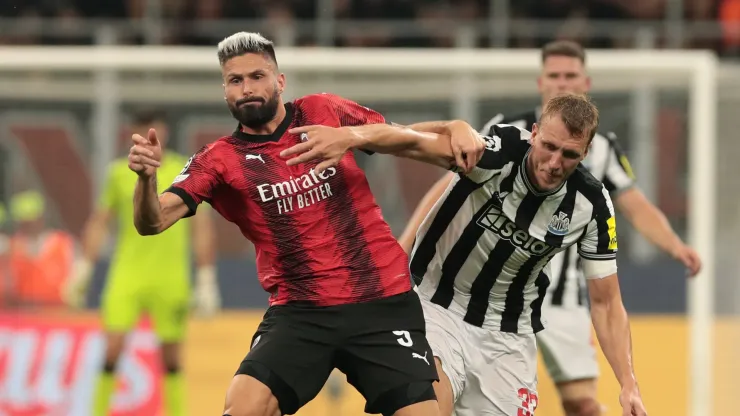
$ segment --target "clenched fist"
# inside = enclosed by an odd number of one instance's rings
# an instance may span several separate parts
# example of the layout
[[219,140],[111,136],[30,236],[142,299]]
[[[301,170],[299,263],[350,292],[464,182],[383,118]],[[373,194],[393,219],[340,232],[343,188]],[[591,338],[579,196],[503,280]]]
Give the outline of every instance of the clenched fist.
[[148,177],[152,176],[160,165],[162,154],[161,146],[156,134],[156,132],[153,128],[149,130],[146,138],[138,134],[132,135],[133,146],[131,148],[128,157],[128,164],[129,168],[140,176],[144,177]]

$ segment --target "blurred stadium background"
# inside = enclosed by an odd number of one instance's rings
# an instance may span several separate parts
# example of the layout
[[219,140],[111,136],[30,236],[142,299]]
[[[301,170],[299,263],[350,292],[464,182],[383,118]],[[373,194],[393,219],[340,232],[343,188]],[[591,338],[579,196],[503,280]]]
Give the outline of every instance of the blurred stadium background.
[[[691,395],[690,336],[685,275],[681,266],[656,251],[621,221],[620,276],[625,303],[632,317],[636,369],[651,416],[737,415],[740,332],[736,318],[739,311],[740,173],[738,131],[740,127],[740,0],[232,0],[0,0],[0,198],[8,204],[16,193],[37,190],[46,203],[26,208],[26,215],[42,218],[46,227],[78,239],[111,160],[127,153],[127,112],[142,105],[166,110],[171,124],[173,147],[187,155],[235,126],[223,103],[214,44],[237,30],[260,31],[284,48],[433,48],[443,62],[452,48],[533,49],[552,39],[576,39],[593,50],[708,49],[719,54],[716,169],[716,211],[699,213],[715,220],[713,262],[712,391],[705,404],[711,413],[689,410],[687,397]],[[63,261],[53,265],[56,282],[28,292],[15,289],[40,273],[13,273],[12,260],[0,257],[0,288],[0,416],[58,415],[86,416],[95,371],[100,365],[102,346],[96,313],[107,262],[99,263],[87,312],[64,310],[53,293],[70,269]],[[287,99],[322,90],[338,93],[384,113],[388,119],[401,123],[423,120],[462,118],[479,127],[495,113],[525,111],[538,103],[535,60],[530,70],[465,75],[465,63],[446,74],[377,72],[288,71]],[[685,239],[688,227],[689,79],[666,79],[655,72],[644,78],[596,72],[593,95],[602,113],[602,129],[615,131],[630,158],[642,189],[666,214]],[[226,388],[264,311],[267,297],[256,279],[253,250],[234,226],[218,218],[218,274],[225,310],[217,319],[191,321],[186,347],[186,370],[190,415],[220,414]],[[211,60],[193,70],[54,70],[54,59],[40,59],[39,68],[14,66],[17,48],[81,46],[75,56],[112,45],[163,45],[166,61],[206,46]],[[385,216],[395,232],[399,234],[418,200],[442,172],[434,168],[385,156],[360,157]],[[155,345],[145,321],[129,343],[115,415],[158,415],[161,394]],[[338,375],[315,400],[298,415],[362,415],[363,401]],[[602,357],[601,399],[608,407],[607,416],[620,415],[617,384]],[[538,415],[561,416],[555,389],[542,371]],[[18,218],[0,212],[3,233],[11,235]],[[47,49],[26,49],[44,58]],[[278,50],[278,61],[288,56]]]

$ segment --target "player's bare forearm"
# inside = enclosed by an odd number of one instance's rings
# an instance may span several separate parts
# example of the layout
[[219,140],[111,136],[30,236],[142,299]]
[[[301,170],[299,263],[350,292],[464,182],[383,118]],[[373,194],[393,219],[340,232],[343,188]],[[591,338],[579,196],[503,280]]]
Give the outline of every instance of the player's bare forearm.
[[157,185],[156,174],[149,177],[139,177],[137,181],[134,196],[134,224],[140,235],[155,235],[164,231],[177,221],[185,216],[188,212],[188,208],[184,201],[178,196],[172,193],[165,193],[159,197],[157,194]]
[[650,202],[640,190],[636,188],[632,188],[623,192],[616,197],[615,202],[619,210],[632,225],[649,241],[659,247],[667,253],[675,255],[676,250],[682,246],[683,242],[676,234],[665,216],[655,205]]
[[429,121],[411,124],[406,127],[416,131],[421,132],[435,133],[437,134],[450,135],[452,125],[460,121]]
[[363,149],[379,153],[392,154],[402,157],[410,158],[447,168],[454,166],[454,156],[451,149],[450,136],[418,131],[408,127],[384,124],[373,124],[345,128],[350,130],[354,138],[352,148]]
[[588,286],[591,305],[591,315],[594,328],[602,350],[616,377],[621,386],[636,384],[632,359],[632,346],[630,325],[627,313],[622,302],[617,275],[613,275],[600,279],[588,279]]
[[196,259],[196,265],[199,267],[209,267],[214,265],[215,261],[215,233],[213,217],[209,209],[200,209],[193,219],[193,246]]
[[424,196],[415,210],[402,234],[399,239],[399,243],[407,253],[411,252],[416,233],[419,227],[437,201],[441,196],[455,175],[450,172],[445,175],[436,182]]
[[162,224],[164,223],[157,193],[157,181],[156,174],[149,177],[139,176],[136,185],[134,196],[134,223],[137,230],[141,235],[153,235],[161,232]]
[[95,262],[98,258],[108,235],[108,228],[111,215],[111,211],[106,209],[97,209],[92,215],[85,224],[82,237],[82,255],[84,259],[90,262]]

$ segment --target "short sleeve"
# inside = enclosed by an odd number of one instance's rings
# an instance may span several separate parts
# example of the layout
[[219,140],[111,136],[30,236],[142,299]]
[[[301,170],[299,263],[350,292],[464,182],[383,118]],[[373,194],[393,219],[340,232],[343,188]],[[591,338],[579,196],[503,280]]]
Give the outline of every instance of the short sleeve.
[[196,213],[198,205],[204,202],[210,202],[215,189],[221,181],[220,175],[218,172],[210,146],[206,146],[188,160],[181,172],[175,178],[171,186],[164,191],[176,194],[181,197],[188,207],[190,211],[187,216],[191,216]]
[[[349,127],[366,125],[371,124],[379,124],[388,123],[384,116],[378,112],[367,107],[361,105],[353,101],[333,94],[324,93],[320,94],[327,99],[330,107],[339,119],[341,127]],[[365,149],[361,149],[364,153],[372,155],[374,152]]]
[[592,218],[588,225],[585,233],[578,244],[580,256],[585,260],[615,260],[618,248],[616,224],[613,205],[606,188],[602,186],[602,191],[599,203],[595,203]]
[[607,161],[607,167],[604,176],[603,182],[607,190],[612,194],[621,192],[634,186],[636,181],[633,171],[627,157],[618,144],[616,135],[613,133],[608,133],[607,138],[609,142],[609,153]]
[[342,127],[348,126],[358,126],[370,124],[379,124],[386,123],[385,117],[378,112],[348,99],[334,95],[329,94],[325,94],[335,112],[339,118]]
[[103,188],[98,200],[97,206],[101,209],[112,211],[117,210],[120,201],[120,197],[118,185],[118,164],[112,164],[108,170]]
[[[476,166],[471,172],[467,174],[468,178],[477,183],[482,183],[487,181],[495,176],[511,162],[520,162],[529,148],[528,139],[531,134],[527,131],[514,126],[504,125],[494,125],[489,130],[490,135],[481,136],[485,141],[486,147],[481,158]],[[453,168],[452,171],[458,171],[458,168]]]

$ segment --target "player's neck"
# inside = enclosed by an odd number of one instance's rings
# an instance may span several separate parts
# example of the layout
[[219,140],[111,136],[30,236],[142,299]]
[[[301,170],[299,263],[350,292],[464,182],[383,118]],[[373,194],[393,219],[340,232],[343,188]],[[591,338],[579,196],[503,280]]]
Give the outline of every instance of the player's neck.
[[278,105],[277,111],[275,115],[271,121],[259,127],[255,128],[251,128],[241,124],[241,131],[248,134],[255,135],[269,135],[275,132],[284,120],[286,116],[286,111],[284,103],[281,100]]

